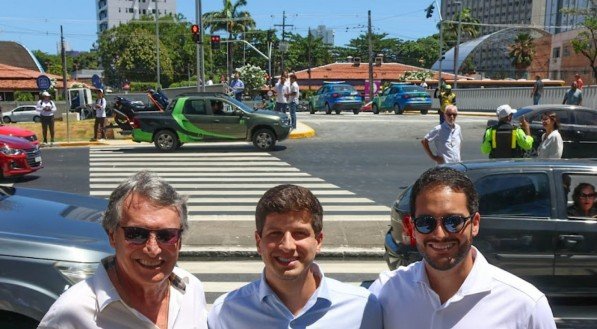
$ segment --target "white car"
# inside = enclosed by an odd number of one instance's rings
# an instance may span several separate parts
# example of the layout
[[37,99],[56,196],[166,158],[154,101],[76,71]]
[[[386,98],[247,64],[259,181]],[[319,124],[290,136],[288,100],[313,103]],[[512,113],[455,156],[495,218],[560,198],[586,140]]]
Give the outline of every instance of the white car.
[[13,110],[3,113],[2,114],[2,120],[4,123],[19,122],[40,122],[41,118],[39,112],[36,111],[36,107],[33,105],[24,105],[14,108]]

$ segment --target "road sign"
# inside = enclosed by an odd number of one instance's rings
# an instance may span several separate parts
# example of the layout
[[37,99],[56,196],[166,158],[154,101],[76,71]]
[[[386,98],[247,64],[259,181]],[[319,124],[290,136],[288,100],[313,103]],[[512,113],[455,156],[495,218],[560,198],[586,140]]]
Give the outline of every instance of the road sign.
[[37,85],[40,90],[48,90],[51,86],[51,82],[50,78],[45,75],[41,75],[37,77],[36,81]]
[[101,78],[96,74],[94,74],[91,79],[92,81],[93,86],[99,89],[102,89],[102,85]]

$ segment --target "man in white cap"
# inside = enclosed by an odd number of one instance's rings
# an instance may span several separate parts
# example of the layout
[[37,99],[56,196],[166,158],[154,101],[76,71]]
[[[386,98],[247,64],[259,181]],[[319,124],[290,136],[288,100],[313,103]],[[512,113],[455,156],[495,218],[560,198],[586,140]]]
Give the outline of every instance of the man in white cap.
[[42,99],[37,102],[36,106],[36,110],[40,113],[42,129],[43,141],[43,146],[48,146],[47,131],[49,127],[51,140],[50,141],[50,146],[53,146],[55,133],[54,126],[54,115],[57,110],[54,102],[50,98],[50,94],[46,91],[41,93]]
[[104,96],[104,93],[102,89],[97,89],[97,98],[93,108],[95,109],[94,135],[91,141],[97,141],[98,132],[99,130],[100,140],[104,140],[106,138],[105,133],[106,108],[106,100]]
[[488,128],[485,132],[481,148],[482,154],[489,154],[489,158],[520,158],[524,156],[525,151],[531,150],[534,140],[530,133],[530,129],[529,124],[524,116],[521,117],[520,122],[521,128],[515,126],[511,124],[512,117],[516,110],[511,108],[507,103],[498,107],[496,111],[499,120],[497,124]]

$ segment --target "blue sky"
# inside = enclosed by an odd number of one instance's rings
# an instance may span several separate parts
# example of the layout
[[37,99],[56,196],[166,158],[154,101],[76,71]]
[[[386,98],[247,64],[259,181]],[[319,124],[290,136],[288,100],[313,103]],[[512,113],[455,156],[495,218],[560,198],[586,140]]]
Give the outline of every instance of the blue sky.
[[[424,10],[432,0],[415,1],[409,0],[311,0],[286,1],[274,0],[249,0],[245,10],[249,11],[260,29],[274,28],[274,24],[282,24],[283,10],[287,14],[286,23],[294,26],[288,28],[290,32],[306,35],[309,27],[314,28],[320,25],[325,25],[335,31],[335,45],[340,46],[345,45],[351,39],[366,32],[368,9],[372,12],[373,29],[375,33],[388,33],[390,37],[411,40],[430,35],[436,32],[437,8],[432,19],[426,19]],[[66,41],[72,50],[89,50],[96,39],[97,30],[95,0],[19,0],[13,1],[3,0],[2,12],[0,10],[0,40],[19,41],[31,50],[40,50],[50,53],[55,53],[60,39],[60,25],[63,26]],[[195,21],[195,0],[177,0],[177,11],[190,20]],[[203,12],[221,10],[223,1],[218,0],[202,0]]]

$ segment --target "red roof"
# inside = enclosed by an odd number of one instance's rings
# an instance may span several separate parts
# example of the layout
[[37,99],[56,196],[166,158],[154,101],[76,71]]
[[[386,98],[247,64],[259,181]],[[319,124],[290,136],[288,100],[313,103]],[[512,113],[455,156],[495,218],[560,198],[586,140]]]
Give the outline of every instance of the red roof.
[[[22,90],[37,91],[38,89],[36,82],[36,78],[42,74],[38,71],[30,70],[29,69],[12,66],[0,63],[0,90]],[[62,77],[54,74],[44,73],[47,77],[56,79],[58,89],[62,89]],[[68,81],[68,87],[77,82]]]

